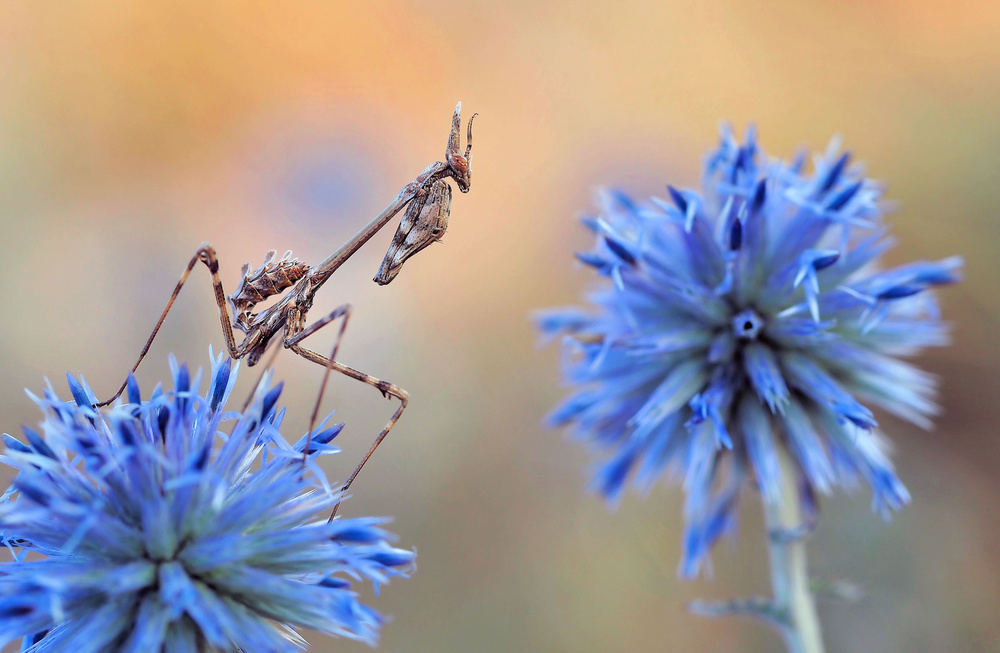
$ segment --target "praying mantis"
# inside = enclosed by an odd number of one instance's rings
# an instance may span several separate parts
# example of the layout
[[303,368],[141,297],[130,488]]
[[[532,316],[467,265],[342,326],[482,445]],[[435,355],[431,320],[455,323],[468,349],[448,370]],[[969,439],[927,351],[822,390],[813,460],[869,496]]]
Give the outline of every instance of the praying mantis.
[[[319,264],[311,266],[291,257],[291,251],[276,261],[274,251],[268,252],[261,267],[255,270],[245,263],[239,287],[227,297],[219,276],[219,261],[214,247],[208,243],[202,244],[188,263],[132,369],[134,374],[148,352],[171,307],[195,266],[201,261],[210,271],[222,329],[229,355],[235,360],[245,358],[249,366],[257,364],[269,346],[279,338],[285,348],[326,369],[311,420],[303,456],[303,465],[330,372],[334,371],[377,388],[386,398],[395,397],[399,405],[341,489],[341,496],[349,488],[374,452],[396,423],[408,404],[408,393],[399,387],[341,363],[335,359],[352,310],[351,304],[343,304],[311,324],[306,325],[306,317],[317,292],[343,264],[405,207],[406,211],[373,281],[384,286],[396,277],[407,259],[441,238],[447,228],[452,196],[448,179],[453,179],[462,193],[468,193],[471,184],[472,126],[476,114],[468,122],[465,154],[461,153],[461,105],[460,101],[455,108],[444,158],[429,165],[412,181],[405,185],[388,205],[354,236]],[[337,319],[341,319],[332,354],[326,357],[303,346],[304,340]],[[284,294],[276,303],[255,313],[256,304],[270,297]],[[106,406],[120,397],[127,385],[127,379],[115,394],[94,407]],[[234,328],[245,334],[237,345]],[[339,503],[332,510],[330,521],[336,516]]]

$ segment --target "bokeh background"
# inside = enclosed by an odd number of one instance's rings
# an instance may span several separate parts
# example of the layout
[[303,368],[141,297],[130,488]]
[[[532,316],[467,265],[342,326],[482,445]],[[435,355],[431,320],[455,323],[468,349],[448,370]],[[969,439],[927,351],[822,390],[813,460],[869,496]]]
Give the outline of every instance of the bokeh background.
[[[478,113],[472,193],[456,196],[446,241],[415,257],[392,285],[381,289],[371,282],[394,225],[339,271],[317,299],[315,317],[348,300],[356,306],[341,360],[409,389],[413,405],[359,480],[343,513],[392,515],[402,545],[419,549],[419,572],[385,588],[373,605],[394,618],[383,630],[381,651],[432,652],[777,651],[781,640],[755,622],[693,618],[683,607],[688,600],[764,593],[769,588],[759,509],[745,501],[737,541],[716,551],[714,579],[685,584],[677,579],[682,492],[666,485],[611,512],[585,491],[587,455],[561,433],[540,426],[545,413],[560,397],[556,348],[538,349],[528,314],[535,308],[575,302],[593,279],[571,257],[590,242],[575,218],[591,209],[594,188],[611,184],[643,196],[664,193],[664,183],[692,186],[721,121],[757,125],[767,151],[787,157],[802,143],[819,149],[837,132],[903,207],[889,219],[901,241],[890,261],[965,255],[968,279],[942,293],[945,315],[956,323],[954,347],[925,355],[924,366],[940,376],[944,414],[934,432],[923,432],[882,415],[914,503],[887,526],[869,512],[866,492],[829,499],[810,553],[816,574],[850,582],[864,591],[857,602],[821,602],[828,651],[1000,651],[1000,288],[1000,4],[976,1],[768,2],[402,1],[261,3],[152,0],[145,2],[2,3],[0,16],[0,429],[13,433],[39,419],[21,388],[41,389],[45,376],[64,389],[64,371],[82,371],[101,395],[117,389],[190,255],[203,240],[218,247],[224,284],[233,289],[244,260],[258,265],[269,248],[317,263],[371,218],[424,166],[442,156],[454,102]],[[167,375],[167,353],[206,366],[208,344],[222,345],[208,274],[198,267],[138,376],[147,389]],[[393,408],[370,388],[337,378],[324,404],[349,423],[329,473],[343,478]],[[285,352],[277,361],[292,435],[304,430],[322,370]],[[312,636],[315,651],[364,651],[364,645]],[[320,351],[330,347],[331,333],[316,336]]]

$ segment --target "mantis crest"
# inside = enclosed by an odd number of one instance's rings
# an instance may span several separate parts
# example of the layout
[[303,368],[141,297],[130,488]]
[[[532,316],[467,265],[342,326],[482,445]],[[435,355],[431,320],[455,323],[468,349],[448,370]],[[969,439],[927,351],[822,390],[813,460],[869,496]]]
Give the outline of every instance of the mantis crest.
[[[383,286],[395,279],[406,260],[441,238],[447,227],[452,196],[448,179],[453,180],[462,193],[468,193],[471,183],[472,125],[475,115],[468,122],[465,152],[461,151],[461,102],[454,110],[444,161],[431,163],[414,179],[403,187],[392,201],[360,231],[319,264],[312,266],[293,258],[290,251],[275,261],[276,251],[268,252],[259,269],[244,264],[239,285],[231,295],[226,295],[219,276],[219,265],[216,250],[206,242],[192,256],[132,369],[133,374],[142,362],[186,280],[199,261],[209,268],[228,354],[234,359],[246,358],[249,367],[257,364],[269,346],[279,340],[285,348],[326,369],[309,427],[311,437],[330,372],[334,371],[377,388],[384,396],[399,399],[399,405],[342,488],[346,491],[407,406],[409,396],[402,388],[350,367],[335,359],[352,310],[351,304],[344,304],[307,326],[306,318],[317,292],[341,266],[404,208],[407,208],[374,280]],[[341,322],[331,355],[327,357],[303,346],[303,341],[339,317]],[[266,299],[280,295],[280,299],[269,307],[254,313],[256,305]],[[120,396],[128,385],[125,381],[115,395],[95,406],[107,406]],[[243,332],[243,338],[237,344],[234,329]],[[339,504],[333,508],[330,520],[336,515]],[[308,440],[304,452],[310,450]]]

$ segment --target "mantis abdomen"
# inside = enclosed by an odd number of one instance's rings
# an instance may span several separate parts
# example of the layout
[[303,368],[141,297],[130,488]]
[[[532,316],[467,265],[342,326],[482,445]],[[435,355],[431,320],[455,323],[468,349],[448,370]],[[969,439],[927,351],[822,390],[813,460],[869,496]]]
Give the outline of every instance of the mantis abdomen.
[[310,269],[309,265],[292,257],[289,249],[280,260],[275,261],[276,250],[272,250],[267,253],[261,266],[255,270],[251,268],[250,263],[245,263],[242,269],[242,278],[238,287],[229,297],[233,312],[233,326],[247,333],[251,327],[254,315],[253,310],[256,304],[272,296],[278,295],[301,279]]

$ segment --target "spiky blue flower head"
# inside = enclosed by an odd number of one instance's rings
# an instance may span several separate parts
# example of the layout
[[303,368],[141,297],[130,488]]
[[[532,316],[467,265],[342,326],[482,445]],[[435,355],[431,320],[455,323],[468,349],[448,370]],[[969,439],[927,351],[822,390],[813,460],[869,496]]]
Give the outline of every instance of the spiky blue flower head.
[[716,539],[734,529],[739,497],[748,477],[770,503],[780,500],[781,448],[799,476],[801,500],[812,511],[816,495],[863,480],[873,489],[873,508],[884,516],[908,503],[909,495],[896,475],[870,407],[878,407],[926,427],[935,411],[933,377],[902,360],[927,346],[945,345],[948,338],[929,288],[957,281],[962,261],[958,257],[882,270],[877,259],[892,243],[882,222],[881,190],[834,142],[807,173],[803,154],[788,163],[765,156],[751,129],[742,144],[724,127],[720,146],[706,158],[702,192],[668,187],[670,199],[639,204],[617,191],[602,194],[600,215],[583,221],[596,235],[596,246],[577,257],[606,279],[589,298],[593,307],[550,310],[537,317],[540,329],[548,335],[564,334],[564,377],[575,390],[550,416],[554,425],[571,424],[575,436],[593,446],[601,460],[594,476],[595,487],[614,503],[629,483],[645,491],[663,474],[682,481],[686,492],[682,577],[696,576]]
[[27,445],[5,434],[6,450],[0,460],[19,472],[0,503],[0,532],[14,560],[0,565],[0,642],[25,636],[29,651],[200,653],[206,651],[294,651],[305,646],[297,627],[374,643],[383,619],[349,588],[352,581],[370,581],[376,586],[412,570],[415,553],[390,546],[393,536],[380,527],[388,520],[376,518],[339,519],[327,524],[327,515],[340,498],[316,465],[317,457],[338,451],[330,442],[344,425],[322,426],[311,437],[304,467],[305,436],[292,446],[278,432],[285,412],[275,406],[282,386],[270,387],[267,378],[244,413],[223,409],[237,376],[229,360],[214,359],[208,393],[200,394],[201,372],[192,380],[186,367],[174,364],[174,390],[157,389],[144,401],[134,378],[129,379],[127,399],[106,413],[91,409],[97,400],[84,381],[68,376],[74,402],[61,401],[50,387],[37,402],[43,411],[42,434],[25,427]]

